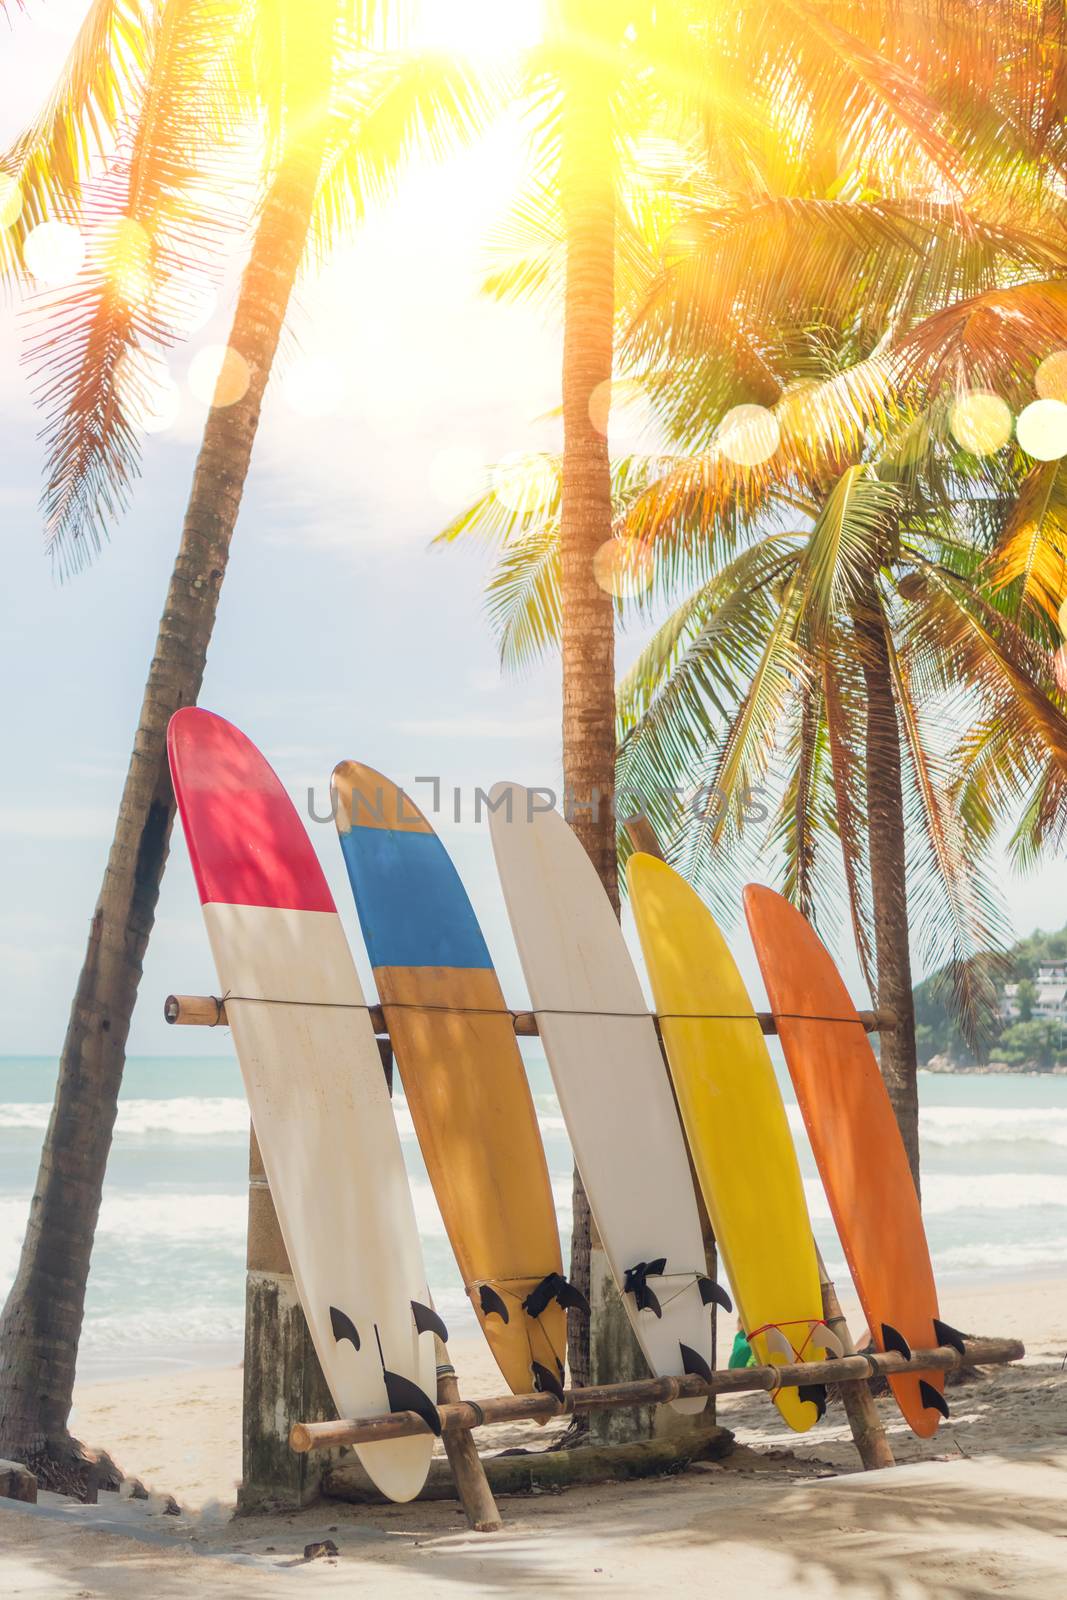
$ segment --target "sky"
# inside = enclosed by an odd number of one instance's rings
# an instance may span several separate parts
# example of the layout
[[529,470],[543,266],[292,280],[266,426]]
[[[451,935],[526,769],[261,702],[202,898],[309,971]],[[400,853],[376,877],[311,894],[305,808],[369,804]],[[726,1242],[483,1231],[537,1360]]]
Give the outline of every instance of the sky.
[[[521,177],[524,151],[517,122],[507,119],[477,146],[439,168],[414,168],[396,200],[299,289],[286,358],[269,387],[199,703],[233,720],[263,749],[305,815],[310,786],[325,816],[330,770],[343,757],[370,763],[427,800],[416,776],[439,776],[445,797],[460,789],[461,822],[430,814],[456,860],[512,1003],[526,999],[484,824],[473,822],[473,791],[502,779],[560,787],[559,672],[554,660],[520,679],[502,677],[481,602],[486,557],[476,549],[428,549],[430,541],[479,481],[479,468],[511,453],[557,446],[561,348],[560,328],[532,310],[492,303],[480,294],[489,236]],[[0,1055],[58,1052],[101,878],[205,412],[187,390],[186,373],[199,348],[225,340],[231,296],[224,292],[215,316],[172,361],[183,399],[173,426],[146,439],[143,476],[110,541],[89,570],[59,583],[42,548],[40,419],[20,360],[33,306],[0,303],[0,512],[5,558],[0,603],[0,675],[4,757],[0,777]],[[177,825],[129,1046],[131,1054],[219,1054],[218,1035],[166,1027],[161,1008],[168,992],[212,992],[217,986],[183,840]],[[46,93],[83,6],[36,3],[6,24],[0,51],[0,143],[6,144]],[[1052,861],[1029,879],[1001,875],[1017,931],[1067,922],[1067,864]],[[333,825],[308,823],[366,983],[368,970]],[[746,937],[737,926],[727,933],[758,1002],[763,995]],[[305,415],[308,380],[333,392],[337,407],[324,416]],[[843,941],[836,951],[859,1003],[866,1003],[853,956]],[[630,661],[641,636],[628,632],[620,642],[620,664]],[[477,1],[468,21],[501,14]]]

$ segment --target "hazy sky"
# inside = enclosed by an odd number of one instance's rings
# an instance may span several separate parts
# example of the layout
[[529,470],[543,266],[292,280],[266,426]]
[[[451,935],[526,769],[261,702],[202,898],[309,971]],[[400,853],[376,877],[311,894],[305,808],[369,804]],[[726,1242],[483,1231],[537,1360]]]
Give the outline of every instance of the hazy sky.
[[[532,313],[494,305],[478,296],[486,236],[521,172],[521,141],[511,125],[444,169],[416,171],[387,215],[365,228],[319,280],[303,284],[292,324],[299,343],[268,395],[200,702],[234,720],[260,745],[302,806],[313,783],[324,807],[331,767],[344,756],[370,762],[401,782],[429,773],[462,790],[468,819],[474,787],[502,779],[559,783],[558,670],[553,663],[520,682],[502,680],[480,605],[484,559],[477,551],[428,551],[427,542],[461,503],[470,463],[555,444],[556,423],[536,421],[558,403],[560,337]],[[0,1053],[53,1053],[60,1044],[108,845],[204,414],[183,387],[188,361],[203,344],[226,338],[228,304],[172,362],[184,396],[176,424],[147,442],[144,474],[129,512],[91,570],[60,585],[41,550],[39,418],[19,359],[28,310],[0,306],[0,514],[5,536],[5,583],[0,599],[0,681],[3,685],[3,781],[0,787]],[[160,1016],[169,990],[212,991],[216,982],[181,833],[177,828],[131,1041],[135,1053],[219,1052],[219,1036],[167,1029]],[[0,137],[5,143],[49,86],[80,4],[61,12],[51,0],[6,25],[0,52]],[[508,996],[524,997],[485,829],[439,821],[483,923]],[[1012,912],[1020,931],[1067,922],[1067,867],[1055,862],[1031,880],[1007,882]],[[311,830],[363,971],[367,969],[332,823]],[[344,391],[334,413],[308,418],[289,403],[311,373]],[[754,973],[745,937],[732,931],[746,974]],[[44,11],[61,18],[58,32],[41,28]]]

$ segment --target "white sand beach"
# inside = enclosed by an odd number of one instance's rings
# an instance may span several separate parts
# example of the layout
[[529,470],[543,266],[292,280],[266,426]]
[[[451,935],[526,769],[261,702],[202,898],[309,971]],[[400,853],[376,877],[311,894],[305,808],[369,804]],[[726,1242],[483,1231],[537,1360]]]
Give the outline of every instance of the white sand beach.
[[[361,1508],[330,1502],[293,1515],[232,1518],[240,1455],[240,1368],[86,1385],[77,1392],[75,1424],[83,1438],[107,1449],[151,1490],[177,1498],[182,1516],[164,1515],[162,1498],[139,1503],[102,1495],[99,1507],[76,1507],[47,1495],[36,1509],[5,1503],[0,1511],[0,1592],[14,1596],[69,1596],[84,1600],[152,1596],[284,1594],[311,1581],[332,1591],[404,1597],[476,1588],[492,1593],[544,1587],[581,1594],[606,1586],[623,1595],[657,1593],[712,1581],[718,1596],[775,1594],[776,1600],[917,1600],[922,1597],[1005,1595],[1057,1600],[1067,1591],[1067,1411],[1066,1406],[1067,1299],[1061,1282],[1024,1280],[945,1293],[943,1312],[969,1333],[1023,1337],[1028,1349],[1025,1362],[948,1391],[953,1415],[933,1441],[917,1441],[882,1402],[898,1468],[877,1474],[861,1474],[842,1411],[833,1406],[817,1431],[802,1437],[790,1434],[763,1395],[728,1397],[718,1413],[738,1443],[726,1462],[698,1464],[671,1478],[500,1500],[506,1529],[493,1536],[470,1535],[458,1507],[449,1503]],[[452,1351],[463,1391],[474,1397],[501,1390],[483,1343],[457,1340]],[[481,1448],[544,1447],[555,1430],[526,1427],[484,1431]],[[304,1563],[303,1547],[319,1537],[335,1541],[339,1558]]]

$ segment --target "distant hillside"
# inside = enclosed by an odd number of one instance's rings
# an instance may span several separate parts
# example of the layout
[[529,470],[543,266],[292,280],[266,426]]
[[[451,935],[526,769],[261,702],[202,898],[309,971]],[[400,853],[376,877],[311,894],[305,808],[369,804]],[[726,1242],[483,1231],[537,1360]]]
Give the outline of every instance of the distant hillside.
[[[920,983],[914,990],[919,1062],[924,1064],[939,1056],[958,1067],[987,1064],[975,1060],[950,1012],[951,984],[945,969]],[[1067,1065],[1067,1046],[1063,1028],[1055,1023],[1032,1018],[1005,1026],[994,1025],[994,1035],[986,1053],[989,1063],[1017,1070],[1052,1070]],[[1033,980],[1042,961],[1067,960],[1067,927],[1051,933],[1038,930],[1017,942],[997,966],[1003,982]]]

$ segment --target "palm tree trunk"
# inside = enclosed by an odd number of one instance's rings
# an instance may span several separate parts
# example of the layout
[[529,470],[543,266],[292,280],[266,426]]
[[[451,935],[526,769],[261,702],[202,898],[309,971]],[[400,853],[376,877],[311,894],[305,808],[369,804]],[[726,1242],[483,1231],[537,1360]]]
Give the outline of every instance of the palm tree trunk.
[[264,203],[236,307],[230,344],[247,362],[251,381],[244,397],[232,406],[213,408],[208,417],[144,696],[117,824],[62,1050],[55,1101],[44,1145],[18,1271],[0,1320],[0,1455],[29,1462],[44,1484],[76,1492],[87,1476],[86,1456],[67,1432],[88,1272],[125,1059],[125,1047],[169,847],[174,805],[166,756],[166,728],[173,712],[197,699],[267,383],[306,241],[322,155],[320,132],[294,145],[280,166]]
[[[597,387],[610,383],[613,365],[615,216],[610,108],[596,32],[598,6],[586,0],[568,0],[560,7],[568,66],[564,84],[560,178],[566,242],[562,394],[564,431],[561,504],[561,600],[563,776],[569,817],[617,911],[620,906],[613,804],[615,749],[614,611],[611,597],[595,582],[593,556],[612,533],[612,496],[607,436],[591,420],[590,402]],[[571,1279],[585,1294],[590,1295],[591,1217],[578,1171],[574,1175]],[[570,1311],[568,1337],[573,1383],[589,1382],[590,1328],[584,1313]]]
[[867,730],[866,743],[869,853],[877,978],[876,1006],[894,1011],[896,1027],[880,1036],[880,1067],[905,1145],[917,1193],[920,1189],[916,1037],[910,954],[906,878],[906,847],[900,737],[882,610],[873,583],[863,603],[855,609],[854,619],[867,698]]

